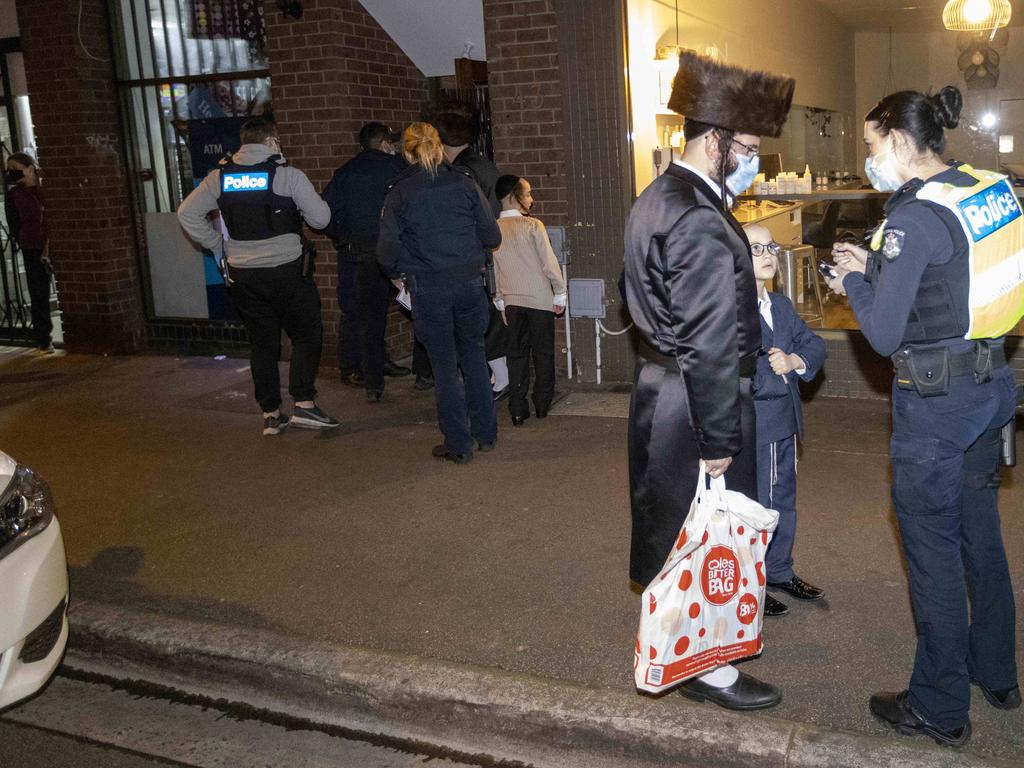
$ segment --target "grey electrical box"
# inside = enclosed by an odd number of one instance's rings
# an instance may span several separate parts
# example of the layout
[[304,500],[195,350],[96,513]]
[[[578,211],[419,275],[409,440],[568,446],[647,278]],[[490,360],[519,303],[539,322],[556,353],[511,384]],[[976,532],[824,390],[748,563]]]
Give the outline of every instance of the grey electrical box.
[[594,318],[601,319],[605,318],[605,302],[604,279],[597,279],[576,278],[568,280],[568,302],[570,316],[576,318]]
[[566,231],[564,226],[545,226],[551,246],[559,264],[566,265],[569,263],[569,257],[570,253],[566,239]]

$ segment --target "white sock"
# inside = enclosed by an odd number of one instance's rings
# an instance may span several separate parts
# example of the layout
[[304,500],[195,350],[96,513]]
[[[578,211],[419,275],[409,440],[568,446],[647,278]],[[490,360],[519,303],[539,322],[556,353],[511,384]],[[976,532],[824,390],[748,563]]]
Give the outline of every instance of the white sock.
[[509,383],[509,376],[506,358],[504,356],[487,362],[493,374],[493,382],[492,387],[495,392],[499,391],[505,388]]
[[714,687],[721,688],[726,688],[733,684],[739,677],[739,672],[731,665],[726,664],[702,675],[698,679],[702,682]]

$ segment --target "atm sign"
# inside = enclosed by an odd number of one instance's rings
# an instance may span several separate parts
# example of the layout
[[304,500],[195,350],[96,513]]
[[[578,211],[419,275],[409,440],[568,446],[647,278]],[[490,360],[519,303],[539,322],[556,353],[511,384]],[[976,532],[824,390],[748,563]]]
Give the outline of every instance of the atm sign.
[[269,181],[269,172],[253,172],[251,173],[226,173],[222,174],[222,192],[228,192],[264,191],[268,189]]

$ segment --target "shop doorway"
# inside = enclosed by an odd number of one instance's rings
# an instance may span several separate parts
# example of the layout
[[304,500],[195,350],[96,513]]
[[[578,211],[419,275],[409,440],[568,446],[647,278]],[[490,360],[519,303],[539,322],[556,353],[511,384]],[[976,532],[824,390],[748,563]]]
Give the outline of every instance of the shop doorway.
[[[27,345],[32,343],[31,322],[31,304],[25,267],[21,252],[12,236],[7,217],[6,184],[0,184],[0,255],[0,343]],[[21,55],[18,38],[1,38],[0,43],[0,168],[6,168],[7,159],[13,152],[26,152],[36,157],[34,135]],[[56,280],[52,278],[47,302],[53,325],[52,337],[56,344],[62,343],[63,339]]]

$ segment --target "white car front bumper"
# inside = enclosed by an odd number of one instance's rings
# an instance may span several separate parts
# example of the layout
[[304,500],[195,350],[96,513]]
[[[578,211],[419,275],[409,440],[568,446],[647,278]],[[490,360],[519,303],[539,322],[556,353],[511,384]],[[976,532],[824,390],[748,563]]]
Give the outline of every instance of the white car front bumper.
[[54,516],[46,528],[0,559],[0,710],[31,695],[45,685],[61,660],[68,637],[68,624],[66,615],[68,592],[68,576],[63,541],[58,520]]

